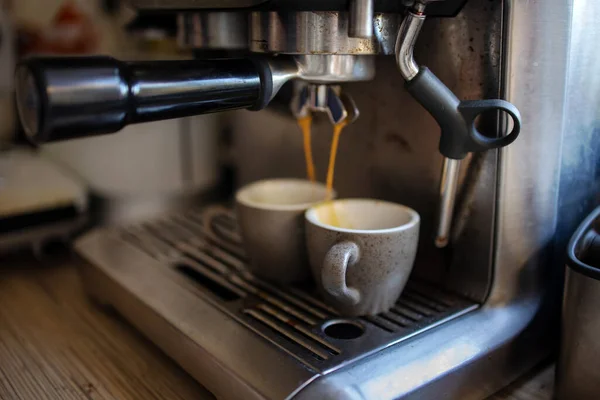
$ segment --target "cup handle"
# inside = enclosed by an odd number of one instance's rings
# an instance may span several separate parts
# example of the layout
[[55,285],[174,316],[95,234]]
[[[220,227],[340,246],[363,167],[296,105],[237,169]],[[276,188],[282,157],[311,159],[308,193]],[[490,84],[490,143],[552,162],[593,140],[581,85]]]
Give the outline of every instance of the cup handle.
[[324,260],[321,272],[321,278],[323,287],[329,294],[333,296],[341,302],[349,306],[356,305],[360,300],[360,293],[356,288],[348,287],[346,283],[347,268],[358,261],[360,257],[359,247],[356,243],[347,241],[338,243],[331,247],[327,253]]
[[215,242],[219,243],[223,241],[224,239],[234,244],[238,244],[242,242],[239,234],[235,233],[221,232],[222,231],[217,232],[213,226],[213,220],[221,216],[231,217],[231,210],[223,206],[215,205],[217,206],[212,206],[204,210],[202,221],[204,233],[206,236]]

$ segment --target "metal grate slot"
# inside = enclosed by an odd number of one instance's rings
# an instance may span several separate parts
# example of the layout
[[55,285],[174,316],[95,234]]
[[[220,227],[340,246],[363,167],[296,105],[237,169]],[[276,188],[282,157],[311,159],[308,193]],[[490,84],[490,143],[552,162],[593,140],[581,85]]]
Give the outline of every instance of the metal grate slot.
[[174,268],[203,287],[224,301],[234,301],[239,299],[242,297],[242,293],[241,293],[230,286],[223,282],[220,282],[216,279],[210,279],[208,274],[206,272],[202,273],[195,269],[185,264],[178,264]]
[[340,349],[333,345],[328,342],[311,331],[309,327],[304,325],[300,322],[292,320],[286,316],[265,304],[262,304],[257,307],[261,310],[278,319],[278,320],[296,330],[308,338],[316,342],[329,352],[332,354],[336,355],[341,353]]
[[175,225],[171,225],[165,220],[157,220],[155,224],[147,225],[145,227],[149,230],[159,231],[161,236],[170,242],[174,244],[180,243],[189,240],[192,235],[186,233],[183,227]]
[[409,320],[397,314],[395,314],[391,312],[381,313],[381,317],[398,325],[403,328],[404,328],[411,326],[414,322],[414,321]]
[[[328,313],[322,311],[312,306],[306,302],[293,296],[288,294],[281,290],[276,288],[272,285],[265,282],[258,281],[254,278],[253,283],[292,304],[300,308],[307,313],[312,314],[315,318],[322,319],[329,317]],[[337,313],[333,314],[336,315]]]
[[157,247],[145,242],[139,237],[135,235],[128,232],[123,232],[118,236],[125,241],[132,244],[141,250],[145,252],[151,256],[156,258],[162,255],[162,252]]
[[221,263],[234,270],[240,274],[248,276],[250,274],[244,262],[234,256],[224,252],[222,249],[216,247],[208,246],[204,246],[203,252],[217,261]]
[[299,298],[310,304],[318,309],[331,315],[338,315],[337,311],[323,302],[316,298],[314,294],[313,295],[309,294],[307,289],[304,289],[305,291],[292,287],[287,288],[290,293]]
[[405,307],[415,312],[424,316],[429,317],[437,313],[437,311],[426,306],[421,305],[413,301],[406,297],[403,297],[402,300],[401,304]]
[[379,328],[387,332],[392,333],[396,331],[398,326],[392,321],[389,320],[380,315],[378,316],[367,316],[363,317],[363,319],[374,325]]
[[237,225],[233,217],[231,216],[228,218],[224,216],[222,216],[217,218],[218,222],[226,228],[232,231],[237,231]]
[[184,240],[178,238],[176,234],[170,230],[162,228],[160,221],[155,224],[144,224],[143,229],[157,237],[167,244],[176,248],[178,243],[184,242]]
[[[217,237],[205,234],[202,211],[191,210],[171,215],[149,222],[120,229],[117,233],[123,240],[171,266],[180,276],[184,276],[196,289],[197,293],[216,307],[300,362],[313,369],[324,372],[366,356],[378,350],[400,342],[474,309],[478,306],[460,297],[423,283],[411,280],[398,301],[389,312],[361,318],[341,319],[336,311],[315,295],[315,288],[311,286],[281,288],[252,275],[246,266],[247,262],[232,213],[212,220]],[[352,328],[355,332],[343,331]]]
[[138,248],[139,248],[151,255],[154,254],[158,258],[162,259],[171,257],[176,254],[176,250],[155,236],[147,233],[139,228],[134,227],[122,231],[120,237],[124,240],[133,244],[138,242]]
[[194,248],[189,248],[184,244],[178,248],[183,249],[183,254],[188,257],[211,268],[212,269],[223,275],[227,275],[229,272],[229,268],[221,263],[215,260],[206,253]]
[[416,312],[403,306],[402,304],[397,304],[393,307],[391,308],[390,312],[394,313],[405,318],[414,321],[412,322],[417,322],[423,318],[423,316]]
[[413,281],[409,287],[407,287],[406,292],[416,294],[426,298],[431,299],[436,302],[446,307],[452,307],[456,306],[457,302],[456,303],[457,296],[452,296],[445,292],[433,286],[424,284],[417,281]]
[[249,309],[242,311],[246,314],[261,322],[294,343],[301,346],[305,349],[309,351],[320,360],[327,360],[331,356],[327,352],[315,346],[303,337],[278,323],[277,320],[272,318],[265,313],[252,309]]
[[304,312],[295,308],[283,301],[277,298],[272,296],[265,292],[252,286],[246,282],[242,281],[239,281],[239,284],[245,289],[259,298],[287,313],[309,324],[313,325],[316,323],[317,319],[308,315]]
[[[210,243],[222,248],[222,249],[231,253],[241,259],[246,261],[247,260],[244,252],[240,245],[240,242],[236,239],[238,239],[237,232],[228,234],[222,234],[228,231],[222,227],[221,232],[217,229],[215,229],[215,236],[211,235],[205,235],[205,239]],[[216,224],[216,220],[213,220],[213,225]]]
[[418,294],[410,292],[406,292],[403,297],[408,300],[410,300],[427,307],[437,312],[441,312],[445,311],[448,307],[448,305],[444,305],[442,304],[426,298]]

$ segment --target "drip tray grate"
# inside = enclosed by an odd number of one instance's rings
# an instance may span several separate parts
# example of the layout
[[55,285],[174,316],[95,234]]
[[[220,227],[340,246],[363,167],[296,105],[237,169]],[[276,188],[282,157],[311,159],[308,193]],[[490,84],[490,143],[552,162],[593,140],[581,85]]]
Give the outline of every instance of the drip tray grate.
[[140,224],[117,228],[110,233],[140,249],[183,276],[205,299],[308,367],[323,373],[332,370],[425,331],[477,308],[476,304],[455,295],[420,282],[410,281],[396,304],[389,312],[361,318],[343,318],[313,294],[314,287],[278,287],[254,277],[246,268],[247,259],[242,248],[233,213],[214,219],[212,229],[218,237],[204,235],[202,210],[190,210]]

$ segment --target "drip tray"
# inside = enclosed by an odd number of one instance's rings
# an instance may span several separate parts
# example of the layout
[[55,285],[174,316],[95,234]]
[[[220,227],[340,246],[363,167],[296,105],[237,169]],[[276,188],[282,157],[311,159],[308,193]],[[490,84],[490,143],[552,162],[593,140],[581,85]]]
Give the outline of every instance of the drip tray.
[[[202,210],[190,210],[185,212],[130,226],[110,229],[102,232],[114,240],[127,243],[146,253],[166,268],[176,273],[200,297],[313,371],[323,374],[414,336],[477,308],[476,304],[458,296],[411,279],[396,305],[388,312],[363,318],[342,318],[315,295],[313,287],[277,287],[253,276],[246,268],[247,259],[242,248],[233,213],[214,219],[212,229],[218,236],[209,238],[204,234]],[[79,252],[85,256],[85,247],[79,247]]]

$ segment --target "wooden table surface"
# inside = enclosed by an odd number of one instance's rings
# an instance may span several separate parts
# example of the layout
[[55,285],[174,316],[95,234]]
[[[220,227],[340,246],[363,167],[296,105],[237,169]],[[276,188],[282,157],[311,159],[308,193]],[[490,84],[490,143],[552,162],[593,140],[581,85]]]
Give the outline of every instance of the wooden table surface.
[[212,399],[212,395],[196,382],[155,346],[115,313],[97,306],[86,297],[75,267],[76,261],[65,256],[39,262],[25,255],[0,258],[0,400],[73,399]]
[[[63,256],[40,262],[27,255],[0,258],[0,400],[22,399],[26,400],[49,399],[174,399],[214,399],[212,395],[197,383],[161,351],[117,314],[93,303],[86,297],[78,276],[75,259]],[[553,375],[552,367],[542,367],[490,398],[496,400],[504,399],[523,400],[547,400],[551,399]]]

